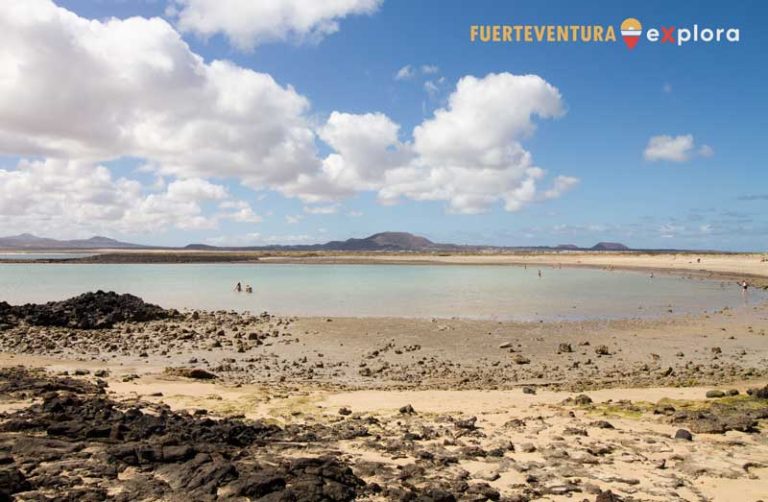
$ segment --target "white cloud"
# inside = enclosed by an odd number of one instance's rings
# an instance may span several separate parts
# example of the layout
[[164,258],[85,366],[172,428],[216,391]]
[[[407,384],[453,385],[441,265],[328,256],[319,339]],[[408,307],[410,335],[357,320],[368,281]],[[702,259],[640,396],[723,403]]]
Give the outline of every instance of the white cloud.
[[225,188],[200,179],[177,180],[167,185],[165,191],[147,193],[137,181],[124,178],[115,179],[106,167],[82,162],[48,159],[43,161],[22,160],[14,169],[0,169],[0,227],[6,233],[30,231],[52,236],[67,237],[82,235],[84,231],[103,234],[116,232],[134,234],[161,231],[173,227],[184,229],[216,228],[217,218],[204,216],[202,205],[205,201],[220,200],[227,196]]
[[306,206],[305,205],[304,210],[307,214],[322,215],[335,214],[339,209],[339,204],[330,204],[328,205]]
[[336,151],[323,161],[323,172],[332,183],[341,189],[356,190],[374,189],[383,180],[387,171],[404,163],[410,157],[406,147],[398,139],[399,125],[382,113],[352,114],[333,112],[326,123],[319,131],[319,137]]
[[298,214],[300,215],[286,215],[285,218],[286,223],[291,224],[296,224],[300,222],[303,218],[303,215]]
[[395,80],[406,80],[410,79],[414,77],[416,73],[414,69],[411,65],[405,65],[399,69],[395,75]]
[[212,245],[227,247],[259,246],[274,245],[291,245],[310,244],[318,242],[317,238],[305,234],[291,235],[263,235],[259,233],[245,233],[247,234],[225,235],[207,238],[205,242]]
[[169,184],[167,190],[168,196],[176,200],[183,201],[195,201],[205,199],[210,199],[215,200],[224,199],[227,195],[226,189],[220,185],[216,185],[206,180],[200,179],[185,179],[175,181]]
[[0,153],[94,160],[106,160],[128,155],[147,160],[147,164],[160,172],[184,177],[233,176],[256,188],[277,186],[320,167],[315,152],[315,137],[306,117],[310,102],[291,88],[278,85],[271,77],[224,61],[205,62],[191,50],[169,23],[161,19],[130,18],[101,21],[84,19],[46,0],[29,0],[11,3],[0,10],[0,118]]
[[435,65],[428,65],[414,66],[409,64],[400,68],[395,75],[395,80],[408,80],[416,78],[419,74],[424,76],[435,75],[440,72],[440,68]]
[[220,33],[224,34],[233,45],[242,50],[252,50],[255,46],[264,42],[290,40],[315,42],[339,30],[339,20],[351,15],[363,15],[375,13],[383,0],[181,0],[176,0],[168,12],[176,21],[181,32],[192,32],[205,38]]
[[703,145],[699,147],[698,152],[697,152],[699,156],[704,157],[710,157],[714,155],[714,150],[711,146],[707,145]]
[[645,159],[649,161],[658,161],[685,162],[691,159],[695,155],[706,157],[710,157],[714,154],[714,150],[708,145],[701,145],[697,151],[694,139],[693,134],[675,136],[663,135],[655,136],[651,137],[643,153]]
[[223,203],[219,206],[223,211],[218,215],[220,218],[227,219],[237,222],[244,223],[258,223],[264,220],[260,215],[256,214],[250,204],[244,201],[228,201]]
[[426,91],[430,98],[435,98],[440,90],[438,84],[434,81],[429,80],[424,82],[424,90]]
[[563,194],[577,185],[581,181],[577,178],[568,176],[557,176],[555,179],[552,187],[543,193],[543,198],[548,199],[552,199],[559,198]]
[[575,178],[563,176],[555,180],[555,186],[542,195],[537,194],[536,182],[545,177],[545,171],[533,164],[530,154],[520,143],[535,130],[533,117],[552,118],[563,114],[562,100],[556,88],[537,76],[504,74],[489,74],[485,78],[463,77],[449,98],[447,107],[436,111],[434,116],[413,129],[413,142],[403,142],[398,139],[399,125],[382,113],[359,114],[333,113],[318,135],[335,151],[324,159],[321,172],[316,176],[307,176],[284,191],[313,203],[336,199],[362,190],[377,191],[381,204],[392,204],[403,198],[419,201],[447,201],[450,213],[481,213],[500,201],[508,211],[515,211],[536,200],[558,197],[578,182]]
[[[139,232],[170,228],[214,228],[222,218],[250,224],[261,219],[246,202],[226,205],[227,189],[207,179],[236,180],[255,190],[269,189],[304,200],[309,214],[337,212],[340,199],[362,191],[375,191],[381,203],[390,204],[402,198],[446,202],[450,212],[482,212],[499,203],[513,211],[532,201],[561,194],[563,185],[540,195],[535,184],[546,176],[521,144],[534,130],[534,116],[551,119],[564,113],[559,91],[540,77],[503,74],[461,78],[444,107],[414,129],[410,137],[400,138],[400,125],[382,113],[333,113],[319,127],[311,117],[310,102],[290,86],[277,83],[272,77],[225,61],[203,61],[166,20],[142,18],[87,20],[46,0],[10,2],[0,12],[0,154],[45,159],[2,172],[5,197],[0,203],[0,221],[6,224],[14,213],[14,227],[36,228],[39,232],[102,228]],[[327,33],[344,13],[364,13],[379,6],[379,1],[340,0],[329,2],[307,2],[306,19],[298,23],[281,9],[305,4],[293,0],[277,7],[271,2],[248,2],[255,10],[276,8],[294,35]],[[129,156],[141,160],[141,171],[155,176],[154,187],[146,187],[133,180],[115,177],[98,163]],[[218,9],[221,3],[186,0],[179,4],[179,23],[198,9]],[[317,142],[326,142],[332,153],[320,159]],[[207,211],[203,201],[218,201],[219,211]],[[257,30],[243,39],[265,35]],[[433,72],[423,67],[410,71]],[[23,186],[17,193],[10,187]]]
[[468,76],[461,79],[448,99],[448,107],[437,110],[433,117],[415,128],[413,148],[418,157],[410,166],[392,172],[387,184],[380,192],[380,198],[390,200],[403,196],[416,200],[446,200],[452,212],[473,213],[485,211],[500,200],[508,211],[514,211],[536,198],[536,181],[544,176],[544,171],[533,165],[530,153],[523,148],[520,141],[534,132],[533,115],[545,118],[558,117],[564,113],[561,96],[557,89],[536,75],[521,76],[503,73],[490,74],[483,78]]

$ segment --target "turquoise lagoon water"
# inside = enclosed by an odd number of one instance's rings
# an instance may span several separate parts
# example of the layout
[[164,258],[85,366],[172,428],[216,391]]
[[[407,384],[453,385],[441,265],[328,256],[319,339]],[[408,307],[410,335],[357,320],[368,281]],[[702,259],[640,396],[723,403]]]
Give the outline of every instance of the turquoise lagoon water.
[[[540,279],[536,267],[495,266],[236,264],[0,264],[0,299],[13,304],[59,300],[85,292],[101,289],[133,294],[168,308],[221,309],[308,316],[342,316],[453,317],[510,320],[539,320],[650,317],[673,313],[694,313],[765,301],[766,295],[757,290],[744,297],[735,283],[685,278],[658,274],[652,280],[647,273],[568,268],[557,269],[544,267]],[[235,293],[232,287],[239,281],[253,286],[253,294]]]

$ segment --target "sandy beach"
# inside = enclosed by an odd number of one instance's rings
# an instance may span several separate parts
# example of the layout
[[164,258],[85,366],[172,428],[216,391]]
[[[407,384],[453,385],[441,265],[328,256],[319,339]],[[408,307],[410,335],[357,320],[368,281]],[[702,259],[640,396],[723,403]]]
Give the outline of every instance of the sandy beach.
[[[65,478],[81,494],[105,493],[112,498],[162,500],[182,490],[201,500],[221,498],[249,499],[256,493],[310,500],[691,500],[763,500],[768,498],[768,444],[764,430],[768,422],[768,304],[749,305],[707,314],[646,319],[543,322],[503,322],[486,320],[316,317],[293,318],[220,311],[161,312],[137,303],[106,316],[99,310],[122,302],[97,296],[48,312],[39,308],[10,314],[0,339],[0,381],[3,411],[0,440],[27,484],[19,484],[18,500],[37,500]],[[721,274],[764,274],[758,256],[723,257],[701,260],[651,256],[634,260],[561,256],[564,265],[621,266]],[[194,431],[211,419],[224,431],[250,424],[251,439],[234,444],[204,440],[205,434],[168,442],[176,423]],[[198,452],[129,460],[110,437],[94,431],[114,429],[121,422],[133,453],[186,445]],[[169,420],[160,439],[132,422],[128,409]],[[113,414],[108,429],[101,414],[89,414],[91,403],[106,400]],[[23,463],[41,453],[54,457],[46,470]],[[21,448],[44,433],[60,442]],[[89,425],[61,429],[49,424],[65,419]],[[307,470],[306,462],[321,462],[328,471]],[[106,461],[113,471],[85,474]],[[526,262],[546,265],[546,257],[528,256]],[[462,257],[475,263],[500,258]],[[80,451],[81,467],[67,451]]]

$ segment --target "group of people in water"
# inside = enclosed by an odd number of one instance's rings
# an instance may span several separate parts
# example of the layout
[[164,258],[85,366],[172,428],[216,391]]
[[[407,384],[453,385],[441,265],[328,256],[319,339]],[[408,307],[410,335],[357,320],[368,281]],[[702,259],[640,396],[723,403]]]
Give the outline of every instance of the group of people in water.
[[247,283],[244,287],[241,283],[242,282],[237,282],[233,290],[239,293],[243,292],[248,293],[253,293],[253,288],[248,284]]

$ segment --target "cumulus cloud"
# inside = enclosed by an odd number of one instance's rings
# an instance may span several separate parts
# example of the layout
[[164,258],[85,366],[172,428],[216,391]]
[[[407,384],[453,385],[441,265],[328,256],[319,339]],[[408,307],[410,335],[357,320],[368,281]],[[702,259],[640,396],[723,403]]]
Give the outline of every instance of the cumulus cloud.
[[[309,213],[337,211],[341,199],[362,191],[376,192],[381,203],[392,204],[402,199],[445,202],[450,212],[479,213],[499,204],[512,212],[533,201],[557,197],[576,184],[575,178],[559,176],[543,194],[536,185],[545,181],[546,172],[535,164],[522,142],[535,131],[535,120],[558,117],[565,112],[559,90],[538,76],[503,74],[461,78],[444,106],[408,134],[402,134],[400,125],[383,113],[350,114],[335,110],[324,122],[311,119],[310,101],[290,86],[279,84],[270,76],[223,61],[203,61],[166,20],[142,18],[87,20],[47,0],[27,0],[11,3],[0,11],[0,154],[46,160],[24,161],[13,169],[1,171],[0,221],[22,227],[55,231],[60,235],[63,228],[107,228],[132,233],[168,228],[214,228],[222,218],[244,223],[257,223],[261,218],[246,202],[232,201],[220,180],[235,180],[255,190],[273,190],[306,202]],[[340,0],[336,2],[308,2],[306,12],[335,25],[342,12],[359,13],[378,7],[379,1]],[[128,156],[142,160],[142,172],[156,176],[152,187],[116,176],[100,163]],[[185,0],[177,4],[179,22],[196,9],[217,8],[212,2]],[[323,22],[305,20],[296,34],[326,33]],[[320,141],[331,149],[323,158],[318,154]],[[272,2],[247,2],[259,10]],[[435,73],[431,68],[414,67],[412,71]]]
[[219,207],[222,211],[217,215],[221,218],[243,223],[260,223],[263,219],[260,215],[256,214],[250,204],[244,201],[227,201],[219,205]]
[[381,204],[393,204],[403,198],[419,201],[445,201],[451,213],[482,213],[501,201],[506,210],[515,211],[533,201],[558,197],[577,184],[577,178],[562,176],[555,179],[553,187],[540,195],[536,185],[547,173],[534,164],[530,153],[520,143],[535,131],[534,117],[551,118],[561,116],[564,110],[559,90],[537,76],[502,73],[479,78],[468,76],[459,81],[446,106],[414,129],[411,141],[400,141],[399,125],[382,113],[354,114],[334,112],[318,134],[335,152],[325,157],[319,174],[304,177],[285,191],[312,203],[335,199],[361,190],[376,191]]
[[643,153],[645,159],[649,161],[657,161],[686,162],[696,155],[704,157],[709,157],[714,154],[714,150],[708,145],[702,145],[697,149],[695,144],[693,134],[675,136],[663,135],[655,136],[651,137]]
[[257,45],[265,42],[288,40],[317,42],[326,36],[339,31],[339,20],[351,15],[364,15],[376,12],[383,0],[215,0],[176,0],[167,13],[175,19],[181,32],[192,32],[203,37],[208,37],[219,33],[224,34],[233,45],[242,50],[251,50]]
[[408,148],[398,140],[399,126],[383,113],[354,114],[333,112],[326,123],[319,131],[319,137],[336,151],[323,160],[323,171],[336,186],[353,190],[361,190],[373,188],[383,180],[387,171],[404,163],[409,157]]
[[559,197],[577,185],[580,180],[574,177],[561,175],[556,177],[551,188],[547,190],[543,193],[543,198],[548,199],[554,199]]
[[531,154],[522,147],[521,141],[535,130],[534,117],[551,118],[564,114],[564,107],[558,90],[538,76],[501,73],[479,78],[468,76],[461,79],[448,99],[447,107],[437,110],[433,117],[415,128],[413,149],[417,156],[412,165],[392,173],[389,186],[382,189],[380,196],[386,200],[404,196],[417,200],[446,200],[451,211],[466,213],[482,212],[498,201],[502,201],[506,210],[513,211],[534,200],[536,193],[536,183],[546,172],[533,164]]
[[103,160],[128,155],[145,159],[161,173],[185,176],[237,176],[253,188],[269,187],[317,168],[314,134],[305,117],[310,102],[290,87],[282,87],[269,76],[222,61],[207,63],[192,51],[170,24],[160,19],[129,18],[100,21],[84,19],[46,0],[30,0],[12,3],[0,11],[0,67],[4,72],[0,84],[0,152],[16,155]]
[[[108,168],[84,162],[47,159],[38,161],[23,160],[11,169],[0,169],[0,226],[7,232],[22,232],[31,229],[48,235],[66,237],[87,230],[93,233],[143,233],[163,230],[172,227],[187,229],[215,228],[219,218],[204,215],[202,204],[208,201],[219,201],[228,197],[226,188],[201,179],[173,180],[163,191],[147,193],[137,181],[124,178],[114,178]],[[222,215],[223,218],[236,218],[236,215]]]

